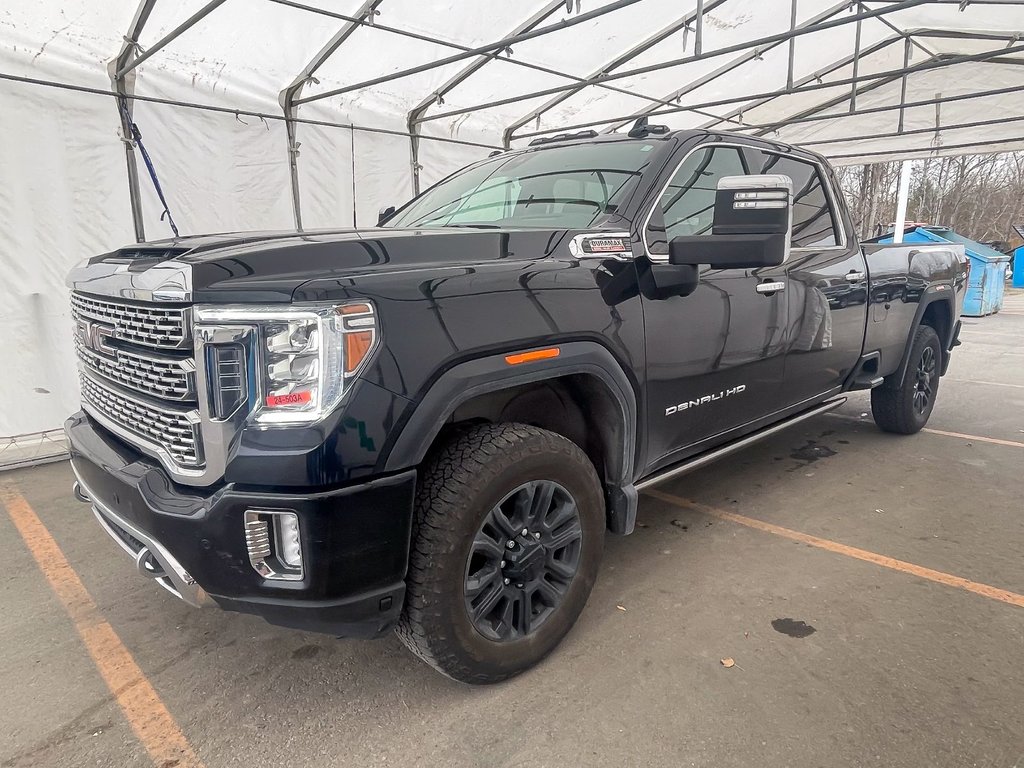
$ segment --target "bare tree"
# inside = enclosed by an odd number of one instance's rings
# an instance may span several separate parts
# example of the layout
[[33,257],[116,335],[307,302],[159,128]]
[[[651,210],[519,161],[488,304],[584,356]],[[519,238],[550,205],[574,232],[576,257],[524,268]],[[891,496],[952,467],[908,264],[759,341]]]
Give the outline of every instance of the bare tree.
[[[1024,152],[936,158],[913,162],[907,220],[951,227],[959,233],[976,240],[1018,242],[1011,225],[1024,223]],[[886,230],[895,219],[900,161],[836,169],[840,184],[849,202],[854,222],[862,236],[874,236]]]

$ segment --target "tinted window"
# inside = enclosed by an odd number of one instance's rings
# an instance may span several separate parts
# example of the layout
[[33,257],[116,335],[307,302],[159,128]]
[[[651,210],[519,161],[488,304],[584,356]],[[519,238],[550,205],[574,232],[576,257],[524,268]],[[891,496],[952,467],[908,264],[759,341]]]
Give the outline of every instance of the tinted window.
[[662,216],[653,215],[648,232],[648,243],[652,254],[667,254],[667,243],[674,237],[685,235],[702,235],[711,233],[717,184],[722,177],[746,174],[741,156],[737,149],[728,147],[711,147],[693,152],[687,157],[675,173],[661,199],[658,210]]
[[837,245],[836,231],[830,204],[817,167],[812,164],[789,157],[761,152],[756,150],[747,150],[751,174],[782,174],[790,177],[793,182],[794,203],[792,247],[825,247]]
[[613,213],[628,200],[655,152],[653,144],[643,141],[615,141],[550,147],[511,154],[502,154],[459,172],[429,189],[389,221],[387,227],[430,227],[486,225],[508,225],[528,227],[586,228],[602,215]]

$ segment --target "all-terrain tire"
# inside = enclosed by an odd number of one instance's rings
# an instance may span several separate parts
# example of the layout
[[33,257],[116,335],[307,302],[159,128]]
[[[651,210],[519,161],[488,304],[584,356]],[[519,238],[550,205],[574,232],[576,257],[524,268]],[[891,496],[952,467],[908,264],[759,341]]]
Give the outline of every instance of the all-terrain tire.
[[872,415],[877,426],[887,432],[902,434],[913,434],[921,430],[927,422],[934,407],[939,385],[942,355],[940,341],[934,329],[929,326],[920,326],[915,333],[905,376],[901,386],[896,373],[886,378],[884,383],[871,391]]
[[[594,585],[603,550],[605,508],[601,485],[591,461],[575,443],[550,431],[518,423],[474,426],[455,435],[428,458],[419,477],[405,605],[396,632],[405,645],[420,658],[448,677],[467,683],[484,684],[505,680],[535,665],[556,647],[577,620]],[[556,483],[575,500],[581,535],[576,557],[577,567],[560,600],[535,630],[515,639],[497,640],[485,636],[474,624],[467,606],[467,572],[474,540],[491,511],[515,489],[537,480]]]

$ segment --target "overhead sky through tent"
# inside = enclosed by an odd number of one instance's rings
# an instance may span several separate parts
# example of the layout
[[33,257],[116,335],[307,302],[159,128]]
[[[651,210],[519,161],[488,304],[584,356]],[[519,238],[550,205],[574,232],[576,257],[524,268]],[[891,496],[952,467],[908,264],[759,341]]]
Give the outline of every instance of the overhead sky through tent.
[[379,206],[397,203],[462,165],[502,146],[523,146],[533,138],[584,129],[625,131],[641,115],[674,128],[716,128],[807,144],[840,163],[1024,149],[1024,0],[538,0],[454,2],[450,0],[171,0],[33,0],[9,4],[0,15],[0,110],[19,119],[0,122],[0,165],[8,182],[0,190],[0,254],[7,279],[0,284],[7,332],[0,342],[0,354],[20,376],[3,379],[0,435],[29,434],[28,444],[78,407],[63,277],[74,261],[135,240],[171,233],[139,147],[121,141],[138,125],[176,223],[183,234],[244,229],[372,225]]

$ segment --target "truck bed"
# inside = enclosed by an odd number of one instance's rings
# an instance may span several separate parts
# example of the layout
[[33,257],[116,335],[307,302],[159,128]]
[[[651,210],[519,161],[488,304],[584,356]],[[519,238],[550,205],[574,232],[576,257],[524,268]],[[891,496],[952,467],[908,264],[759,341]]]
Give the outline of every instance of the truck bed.
[[878,374],[886,376],[898,369],[905,349],[909,332],[915,323],[919,306],[925,291],[950,291],[951,295],[964,288],[968,263],[963,245],[882,244],[869,242],[862,245],[868,270],[869,286],[868,313],[866,325],[864,350],[866,354],[876,351],[880,354]]

